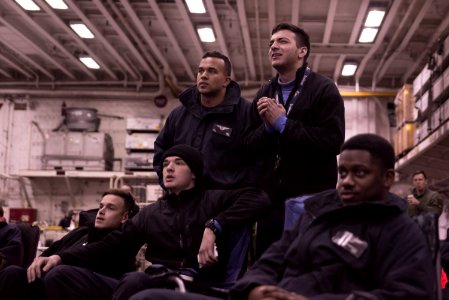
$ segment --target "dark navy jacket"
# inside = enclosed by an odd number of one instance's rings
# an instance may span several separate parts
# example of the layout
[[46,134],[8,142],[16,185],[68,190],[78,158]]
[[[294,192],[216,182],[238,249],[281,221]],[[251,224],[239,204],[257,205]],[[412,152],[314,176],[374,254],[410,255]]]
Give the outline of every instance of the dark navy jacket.
[[172,146],[179,144],[188,144],[199,150],[203,156],[205,165],[205,187],[212,189],[229,189],[247,186],[255,186],[258,181],[257,177],[260,172],[254,171],[254,156],[244,151],[243,142],[243,134],[247,122],[246,118],[251,105],[248,101],[240,97],[240,88],[236,82],[232,81],[228,86],[224,101],[214,108],[204,109],[200,103],[200,95],[196,86],[189,88],[180,95],[180,100],[182,104],[173,110],[168,117],[164,126],[155,142],[154,167],[160,178],[161,174],[160,166],[163,153]]
[[[343,207],[335,189],[320,193],[306,201],[304,214],[295,228],[290,231],[286,231],[281,239],[270,247],[243,278],[238,281],[232,291],[233,299],[245,299],[252,288],[261,285],[274,285],[305,296],[309,299],[347,299],[350,294],[359,295],[353,299],[415,300],[420,299],[425,300],[434,299],[435,269],[432,263],[431,254],[423,233],[417,224],[405,213],[406,203],[400,198],[392,194],[388,195],[386,201],[360,204]],[[342,233],[346,234],[346,239],[337,239]]]
[[[265,130],[265,126],[257,111],[257,101],[262,97],[274,98],[278,90],[278,77],[274,78],[260,89],[254,99],[248,120],[249,126],[245,138],[247,150],[254,154],[258,154],[264,160],[263,173],[263,184],[264,188],[274,200],[281,201],[291,197],[320,192],[328,189],[335,188],[337,179],[337,162],[336,157],[344,140],[345,130],[344,103],[335,84],[330,79],[313,72],[311,72],[307,79],[301,92],[287,117],[287,122],[282,135],[277,132],[270,133]],[[305,68],[300,68],[297,72],[297,82],[302,80]],[[275,170],[275,163],[277,154],[280,158],[279,167]]]

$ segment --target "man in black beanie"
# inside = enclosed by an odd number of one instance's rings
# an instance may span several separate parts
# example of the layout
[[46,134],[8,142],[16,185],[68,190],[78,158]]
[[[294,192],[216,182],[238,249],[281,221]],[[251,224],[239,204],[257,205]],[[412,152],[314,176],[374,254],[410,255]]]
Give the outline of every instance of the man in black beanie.
[[[122,232],[115,232],[106,237],[101,245],[87,245],[80,249],[60,253],[60,263],[82,266],[88,263],[85,257],[95,258],[96,263],[112,262],[134,256],[143,244],[147,244],[145,258],[153,264],[144,272],[129,272],[116,284],[113,299],[128,299],[137,292],[153,287],[162,287],[160,281],[154,280],[168,271],[192,278],[196,283],[219,287],[230,287],[236,280],[246,255],[249,238],[247,228],[268,209],[270,203],[266,194],[259,189],[245,188],[234,190],[204,190],[200,187],[203,174],[203,160],[199,151],[189,145],[177,145],[164,152],[161,166],[166,194],[156,202],[144,208],[127,224]],[[68,273],[57,271],[60,266],[56,266],[45,278],[47,290],[55,292],[48,299],[96,299],[96,292],[103,288],[101,282],[92,282],[78,278],[76,283]]]

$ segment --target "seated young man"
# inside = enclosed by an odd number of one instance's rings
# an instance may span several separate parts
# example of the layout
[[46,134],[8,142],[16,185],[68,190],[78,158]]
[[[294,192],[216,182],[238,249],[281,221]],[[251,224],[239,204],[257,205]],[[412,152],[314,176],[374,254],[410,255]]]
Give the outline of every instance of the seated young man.
[[[23,268],[15,266],[11,266],[0,272],[0,293],[1,299],[25,299],[29,298],[36,299],[45,299],[45,293],[43,288],[41,279],[47,270],[45,268],[46,264],[50,261],[52,256],[64,250],[80,247],[97,242],[112,231],[119,229],[124,222],[135,215],[139,209],[134,200],[133,196],[128,192],[120,190],[108,190],[102,196],[99,209],[94,222],[93,226],[80,227],[70,232],[58,241],[56,241],[37,258],[33,262],[27,270]],[[92,264],[92,267],[95,271],[108,276],[119,276],[124,272],[135,269],[135,263],[133,259],[124,259],[114,263],[113,267],[109,264]]]
[[[272,245],[231,290],[230,299],[269,300],[340,299],[427,300],[435,298],[436,279],[430,251],[421,229],[406,213],[407,204],[404,200],[388,191],[394,180],[394,170],[395,156],[391,144],[381,137],[371,134],[361,134],[351,138],[343,144],[339,158],[337,190],[327,190],[305,201],[305,212],[294,228],[285,232],[280,240]],[[180,294],[172,291],[156,290],[147,290],[133,296],[131,300],[154,299],[160,300],[169,299],[212,299],[205,296],[190,294]]]
[[11,265],[15,265],[18,266],[22,265],[23,255],[24,250],[23,247],[21,233],[20,229],[14,225],[8,224],[4,216],[4,210],[0,205],[0,270],[1,270]]
[[[226,268],[230,260],[228,249],[235,245],[225,242],[223,238],[250,225],[269,208],[270,202],[268,196],[257,188],[243,188],[235,190],[203,190],[201,186],[203,171],[203,160],[200,152],[191,146],[179,144],[168,149],[162,157],[163,182],[168,193],[155,203],[142,209],[138,215],[126,224],[123,231],[111,233],[100,243],[73,250],[61,252],[48,268],[57,266],[48,273],[45,280],[50,299],[100,299],[97,295],[101,282],[94,282],[87,276],[73,278],[71,270],[59,270],[59,263],[81,266],[86,265],[91,261],[113,264],[118,260],[134,256],[143,244],[148,244],[145,256],[152,264],[146,273],[140,272],[132,272],[125,275],[116,290],[115,297],[121,299],[127,299],[136,292],[155,284],[153,280],[158,271],[158,265],[162,271],[166,268],[192,277],[197,281],[213,284],[218,283],[226,278]],[[110,249],[118,250],[113,254]],[[237,253],[241,256],[246,253]],[[215,248],[216,244],[218,257]]]

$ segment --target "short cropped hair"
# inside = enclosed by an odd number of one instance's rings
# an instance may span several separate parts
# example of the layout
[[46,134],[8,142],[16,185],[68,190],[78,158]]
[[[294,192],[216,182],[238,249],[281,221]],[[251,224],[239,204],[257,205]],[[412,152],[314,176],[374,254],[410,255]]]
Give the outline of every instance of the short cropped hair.
[[374,134],[359,134],[349,139],[343,144],[341,148],[341,152],[345,150],[364,150],[370,153],[372,158],[379,161],[384,171],[390,169],[394,169],[395,157],[394,150],[390,142],[385,139],[384,138]]
[[427,177],[426,173],[422,170],[418,170],[416,171],[412,174],[412,178],[413,178],[417,175],[422,174],[425,179],[427,179]]
[[128,217],[129,219],[136,215],[139,211],[139,207],[136,203],[133,195],[128,191],[127,191],[120,189],[111,189],[106,191],[105,191],[102,196],[103,197],[107,195],[114,195],[119,197],[123,199],[124,201],[125,210],[128,212]]
[[231,76],[232,68],[231,62],[230,62],[229,58],[220,52],[216,51],[208,51],[203,54],[202,59],[209,57],[218,58],[223,60],[224,62],[226,75],[229,76]]
[[277,32],[283,30],[288,30],[294,33],[295,33],[296,41],[296,45],[298,48],[301,47],[306,47],[307,49],[307,53],[304,58],[304,62],[306,62],[311,50],[310,47],[310,38],[308,34],[302,29],[297,26],[294,25],[289,23],[279,23],[273,28],[271,33],[272,35]]

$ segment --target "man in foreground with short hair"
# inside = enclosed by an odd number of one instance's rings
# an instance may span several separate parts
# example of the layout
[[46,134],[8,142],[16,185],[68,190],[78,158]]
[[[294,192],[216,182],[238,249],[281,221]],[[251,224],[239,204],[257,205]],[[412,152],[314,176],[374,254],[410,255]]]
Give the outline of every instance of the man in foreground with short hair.
[[[337,190],[327,190],[305,201],[305,212],[293,229],[285,231],[281,239],[270,247],[246,274],[236,284],[231,291],[231,299],[270,300],[340,299],[425,300],[435,299],[437,284],[431,254],[423,233],[416,223],[405,213],[406,203],[396,195],[389,193],[389,189],[394,180],[394,169],[395,157],[393,148],[387,140],[372,134],[362,134],[353,137],[344,143],[341,150],[338,169],[339,176]],[[214,299],[206,296],[190,294],[177,294],[171,291],[148,290],[134,296],[131,300],[154,299],[160,300],[191,299]]]
[[[46,275],[47,271],[46,266],[51,263],[56,255],[62,251],[79,247],[83,247],[88,244],[95,244],[112,231],[119,229],[124,222],[131,218],[138,212],[139,208],[135,203],[133,196],[128,192],[121,190],[112,189],[103,193],[95,219],[95,223],[87,226],[77,228],[70,232],[62,238],[55,242],[38,257],[32,263],[27,270],[20,267],[12,266],[0,272],[0,298],[12,300],[15,299],[46,299],[42,278]],[[103,274],[109,276],[117,276],[117,271],[120,275],[124,272],[132,270],[136,267],[133,259],[124,259],[113,264],[95,264],[93,261],[90,265],[94,271],[87,269],[82,269],[85,274]],[[73,280],[76,280],[75,274],[73,274]]]

